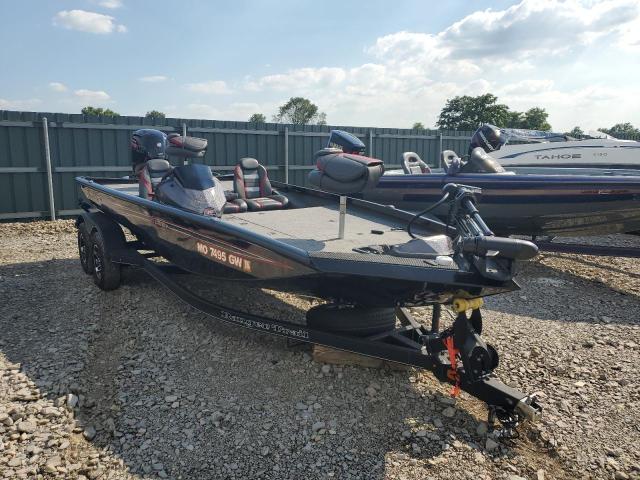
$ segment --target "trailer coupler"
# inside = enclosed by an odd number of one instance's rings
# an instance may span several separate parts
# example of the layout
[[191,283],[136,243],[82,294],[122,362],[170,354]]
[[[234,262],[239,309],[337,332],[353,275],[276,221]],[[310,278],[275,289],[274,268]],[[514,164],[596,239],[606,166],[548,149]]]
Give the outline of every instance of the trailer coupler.
[[[458,314],[451,328],[437,334],[428,334],[423,337],[424,351],[437,360],[434,373],[442,381],[453,384],[452,395],[456,396],[462,390],[485,402],[489,408],[488,423],[491,429],[497,418],[503,426],[503,434],[511,437],[515,427],[526,420],[533,422],[539,419],[542,410],[534,395],[527,395],[501,382],[493,372],[499,363],[498,354],[494,347],[484,341],[480,336],[482,330],[481,301],[454,301],[454,309]],[[467,309],[471,309],[471,315],[467,317]]]

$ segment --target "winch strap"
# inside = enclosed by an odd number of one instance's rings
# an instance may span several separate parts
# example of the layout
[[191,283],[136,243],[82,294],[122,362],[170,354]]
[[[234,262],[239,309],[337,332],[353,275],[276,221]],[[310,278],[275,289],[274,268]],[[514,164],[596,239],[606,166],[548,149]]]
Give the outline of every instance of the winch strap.
[[457,363],[456,356],[459,352],[459,350],[455,348],[453,336],[452,335],[444,338],[443,340],[444,344],[447,349],[448,354],[451,367],[447,373],[449,379],[454,382],[454,386],[452,387],[451,394],[453,397],[457,397],[460,393],[460,377],[457,368]]

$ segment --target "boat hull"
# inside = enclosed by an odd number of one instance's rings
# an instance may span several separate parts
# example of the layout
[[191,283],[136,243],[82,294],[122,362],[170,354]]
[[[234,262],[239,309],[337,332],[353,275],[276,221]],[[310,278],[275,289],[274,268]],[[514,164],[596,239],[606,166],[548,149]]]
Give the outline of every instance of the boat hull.
[[[392,205],[397,208],[412,211],[420,211],[439,200],[442,186],[448,183],[456,183],[480,187],[482,191],[478,207],[486,223],[498,234],[571,236],[629,232],[640,229],[640,177],[552,175],[465,174],[453,175],[433,173],[418,175],[384,175],[374,190],[365,193],[364,198],[375,202]],[[441,218],[446,219],[448,211],[444,208],[433,212]]]
[[[76,179],[89,203],[119,224],[127,228],[147,247],[186,271],[230,281],[248,282],[253,286],[297,293],[304,293],[328,299],[373,306],[420,305],[450,302],[454,296],[478,297],[511,291],[520,287],[512,280],[502,282],[489,280],[476,273],[443,268],[424,268],[424,264],[386,264],[373,255],[350,253],[342,255],[307,251],[252,232],[220,220],[205,217],[120,192],[112,188],[102,179],[89,179],[81,177]],[[286,192],[286,185],[278,185],[279,190]]]
[[570,141],[517,144],[508,144],[490,154],[504,167],[541,167],[564,168],[599,168],[636,169],[640,168],[640,142],[634,141],[603,139],[587,139]]

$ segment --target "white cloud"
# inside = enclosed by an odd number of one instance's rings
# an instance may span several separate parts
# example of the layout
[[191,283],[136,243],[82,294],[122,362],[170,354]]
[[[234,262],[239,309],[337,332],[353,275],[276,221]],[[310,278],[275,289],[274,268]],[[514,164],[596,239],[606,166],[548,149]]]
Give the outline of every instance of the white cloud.
[[[281,93],[307,96],[326,112],[330,123],[398,127],[409,126],[417,120],[432,126],[447,99],[457,95],[477,95],[489,92],[498,95],[499,101],[521,111],[536,106],[545,107],[555,128],[571,128],[579,118],[592,118],[605,124],[621,120],[614,118],[639,119],[640,97],[629,88],[624,98],[615,87],[592,89],[594,83],[625,83],[619,67],[625,67],[628,79],[638,77],[637,57],[627,58],[618,67],[613,61],[615,55],[624,53],[619,49],[640,49],[640,0],[571,0],[564,2],[556,0],[524,0],[504,10],[485,10],[472,13],[439,32],[430,33],[402,31],[380,37],[365,51],[373,61],[350,67],[304,67],[245,80],[244,86],[247,93],[260,92],[261,97],[282,100]],[[624,117],[619,114],[623,109],[633,115]],[[603,60],[611,59],[611,65],[603,65]],[[602,100],[605,90],[609,99]]]
[[68,90],[68,89],[63,83],[57,82],[50,82],[49,85],[50,89],[56,92],[64,92]]
[[525,0],[505,10],[494,11],[490,9],[473,13],[452,25],[437,35],[438,43],[448,51],[448,56],[452,58],[483,59],[501,58],[505,56],[514,57],[548,55],[571,51],[592,43],[604,36],[619,33],[622,27],[640,16],[639,3],[635,0],[610,0],[599,2],[583,2],[575,0],[563,2],[556,0]]
[[53,20],[54,25],[60,26],[67,29],[76,30],[84,32],[99,34],[109,34],[113,32],[126,32],[126,26],[116,23],[114,17],[93,12],[75,9],[77,10],[63,11],[58,12],[54,17]]
[[99,5],[105,8],[111,9],[115,9],[120,8],[123,6],[122,0],[102,0],[98,2]]
[[96,90],[80,89],[74,91],[74,95],[80,99],[84,101],[99,102],[105,102],[109,101],[111,97],[104,91],[100,90],[96,91]]
[[169,77],[162,75],[154,75],[150,76],[146,76],[139,78],[139,81],[143,82],[152,83],[165,82],[168,78]]
[[514,83],[502,86],[500,90],[506,94],[536,94],[550,91],[554,85],[553,80],[547,79],[538,80],[531,79],[527,80],[524,80]]
[[346,73],[342,68],[323,67],[319,68],[304,68],[294,69],[282,74],[268,75],[262,77],[256,81],[250,81],[246,84],[246,88],[252,91],[260,91],[264,89],[272,89],[278,91],[290,91],[293,89],[298,89],[302,90],[314,88],[325,88],[334,86],[340,83],[345,79]]
[[36,98],[27,99],[23,100],[9,100],[0,98],[0,110],[30,110],[35,108],[43,102],[40,99]]
[[184,85],[188,90],[196,93],[211,94],[226,94],[231,93],[230,89],[224,81],[218,80],[213,81],[208,81],[196,83],[191,83]]
[[277,107],[275,103],[265,103],[261,104],[252,102],[235,102],[225,107],[218,107],[205,103],[192,103],[185,105],[169,105],[162,107],[169,117],[206,119],[210,120],[215,119],[245,121],[254,113],[266,113],[275,111]]

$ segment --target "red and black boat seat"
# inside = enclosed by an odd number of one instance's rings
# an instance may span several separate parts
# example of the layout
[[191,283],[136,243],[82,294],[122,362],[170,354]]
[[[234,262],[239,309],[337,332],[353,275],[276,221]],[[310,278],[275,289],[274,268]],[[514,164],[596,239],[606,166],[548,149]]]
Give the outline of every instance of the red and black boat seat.
[[234,192],[238,194],[239,198],[246,202],[249,211],[261,211],[282,209],[287,208],[289,201],[287,197],[278,193],[277,191],[273,189],[269,180],[266,169],[256,159],[250,158],[243,158],[237,164],[234,171]]
[[431,173],[431,169],[420,157],[417,153],[413,152],[404,152],[402,156],[402,167],[405,174],[426,174]]

